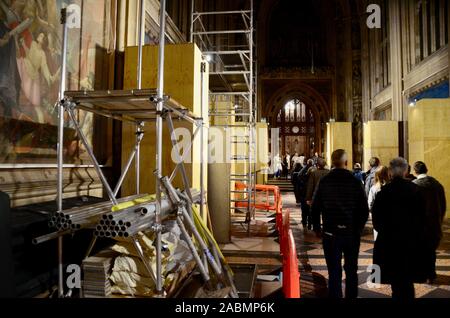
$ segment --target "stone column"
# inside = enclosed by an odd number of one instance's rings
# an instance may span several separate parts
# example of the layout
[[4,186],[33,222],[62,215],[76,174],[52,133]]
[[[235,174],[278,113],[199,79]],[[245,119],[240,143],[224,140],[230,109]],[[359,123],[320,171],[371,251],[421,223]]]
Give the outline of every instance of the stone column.
[[[400,122],[399,127],[401,136],[407,136],[408,130],[407,122],[408,118],[408,106],[403,97],[403,85],[402,62],[402,57],[401,21],[400,2],[399,0],[391,0],[389,3],[389,12],[390,28],[389,32],[390,44],[391,70],[390,68],[391,76],[392,100],[392,120]],[[403,144],[398,146],[405,152],[401,155],[407,156],[408,152],[408,139],[404,138],[402,141],[398,141]]]
[[370,101],[371,97],[370,78],[369,50],[368,33],[368,29],[366,25],[366,16],[362,14],[361,23],[360,21],[362,42],[361,51],[361,66],[362,102],[362,121],[367,122],[370,118]]
[[389,4],[390,36],[390,45],[391,67],[392,102],[392,119],[398,121],[405,120],[407,116],[404,112],[402,98],[402,67],[401,34],[401,19],[399,5],[399,0],[390,0]]

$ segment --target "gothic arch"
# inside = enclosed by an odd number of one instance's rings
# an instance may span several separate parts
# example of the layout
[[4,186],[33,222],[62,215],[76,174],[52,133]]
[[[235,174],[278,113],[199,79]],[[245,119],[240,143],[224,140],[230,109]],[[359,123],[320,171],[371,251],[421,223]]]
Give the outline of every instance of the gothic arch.
[[308,85],[301,83],[297,83],[295,84],[288,84],[281,88],[272,95],[266,107],[266,116],[270,118],[270,123],[273,127],[277,127],[276,118],[278,113],[287,102],[293,99],[298,99],[307,105],[314,115],[315,119],[315,144],[319,153],[324,151],[323,147],[324,135],[324,125],[330,118],[330,113],[329,108],[324,98],[313,88]]
[[268,101],[265,113],[267,117],[271,117],[276,116],[279,110],[283,107],[285,103],[292,99],[297,98],[301,100],[311,108],[319,120],[324,123],[330,119],[330,114],[329,107],[324,99],[315,89],[308,85],[303,83],[297,83],[293,84],[287,84],[272,94]]

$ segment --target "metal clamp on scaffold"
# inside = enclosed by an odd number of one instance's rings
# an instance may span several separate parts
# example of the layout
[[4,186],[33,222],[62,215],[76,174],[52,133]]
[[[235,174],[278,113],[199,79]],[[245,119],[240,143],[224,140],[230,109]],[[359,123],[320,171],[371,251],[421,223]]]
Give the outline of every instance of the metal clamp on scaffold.
[[170,98],[170,96],[168,95],[163,95],[163,97],[161,98],[156,95],[151,95],[153,96],[150,96],[149,100],[154,103],[157,104],[161,102],[167,102]]
[[142,141],[142,139],[144,135],[145,131],[143,130],[144,124],[143,122],[140,122],[136,124],[137,128],[136,129],[135,135],[136,135],[138,139],[139,137],[139,141]]

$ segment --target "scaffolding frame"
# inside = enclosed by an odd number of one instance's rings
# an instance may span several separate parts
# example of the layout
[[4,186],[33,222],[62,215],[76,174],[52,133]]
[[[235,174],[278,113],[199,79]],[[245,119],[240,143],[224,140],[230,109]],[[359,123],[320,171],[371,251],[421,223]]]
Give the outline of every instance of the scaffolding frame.
[[[249,0],[249,8],[243,9],[223,11],[196,11],[195,0],[192,0],[191,11],[190,41],[197,43],[206,59],[217,61],[214,71],[210,72],[210,76],[219,76],[227,90],[209,92],[210,102],[221,96],[242,100],[244,105],[236,104],[234,108],[225,110],[209,109],[209,118],[221,117],[227,119],[227,124],[211,126],[234,129],[242,127],[245,131],[244,135],[232,135],[231,145],[241,144],[247,145],[246,154],[234,154],[229,158],[232,163],[239,163],[245,166],[243,174],[235,173],[230,173],[230,188],[229,198],[231,215],[235,215],[237,211],[242,211],[243,207],[235,207],[236,203],[245,202],[247,207],[245,213],[245,221],[240,223],[247,223],[247,234],[250,235],[251,220],[256,218],[254,209],[256,180],[256,135],[257,103],[256,58],[256,51],[254,39],[254,7],[253,0]],[[204,19],[211,16],[228,18],[235,17],[242,22],[243,27],[231,30],[210,30],[205,27]],[[245,90],[234,90],[227,79],[230,75],[240,77],[245,85]],[[222,38],[229,38],[243,35],[245,39],[244,44],[230,44],[231,40],[225,45],[216,44]],[[246,191],[242,191],[231,188],[233,182],[240,182],[246,184]],[[239,64],[226,64],[224,59],[231,56],[238,57]],[[229,124],[231,118],[235,118],[233,124]],[[235,198],[243,194],[244,198]]]
[[[236,297],[237,293],[230,275],[220,260],[215,246],[210,241],[212,253],[197,231],[193,222],[191,207],[193,203],[199,204],[202,212],[204,203],[204,166],[203,155],[200,164],[200,202],[194,202],[192,197],[184,163],[187,152],[179,159],[169,178],[162,176],[162,159],[163,119],[167,122],[171,137],[172,146],[178,151],[173,122],[173,116],[191,123],[196,127],[189,148],[191,148],[198,133],[202,136],[205,126],[203,118],[197,116],[168,96],[164,95],[164,64],[166,17],[165,13],[166,1],[160,0],[160,34],[157,89],[142,89],[142,57],[144,24],[144,0],[140,0],[140,9],[137,82],[139,87],[135,90],[95,91],[66,91],[67,51],[68,47],[67,38],[68,29],[66,8],[61,9],[61,22],[63,30],[60,89],[57,103],[58,113],[57,166],[57,213],[63,212],[63,171],[65,167],[63,159],[64,121],[64,114],[67,114],[88,154],[110,201],[110,205],[106,206],[106,211],[118,204],[117,195],[134,161],[136,172],[136,194],[140,194],[140,163],[140,145],[144,135],[143,128],[146,122],[156,122],[156,161],[154,173],[156,189],[155,222],[148,225],[156,234],[156,274],[145,258],[142,247],[136,236],[131,238],[133,245],[155,284],[157,295],[164,295],[162,273],[161,241],[162,227],[161,209],[162,191],[178,207],[177,222],[187,241],[199,269],[207,284],[211,284],[208,263],[218,277],[220,283],[231,285],[230,296]],[[135,144],[114,189],[109,184],[96,158],[93,150],[79,125],[75,114],[75,110],[83,110],[101,116],[135,124],[136,130]],[[64,297],[63,248],[63,235],[73,234],[75,230],[65,230],[40,237],[35,240],[37,244],[54,238],[58,238],[58,297]],[[179,193],[173,186],[171,182],[178,172],[181,173],[186,195]],[[90,255],[98,237],[94,235],[86,253],[86,258]],[[191,238],[191,234],[195,237],[200,253],[197,250]],[[188,223],[191,233],[186,230],[184,223]],[[204,144],[202,139],[199,144],[203,151]],[[89,205],[83,208],[89,209]]]

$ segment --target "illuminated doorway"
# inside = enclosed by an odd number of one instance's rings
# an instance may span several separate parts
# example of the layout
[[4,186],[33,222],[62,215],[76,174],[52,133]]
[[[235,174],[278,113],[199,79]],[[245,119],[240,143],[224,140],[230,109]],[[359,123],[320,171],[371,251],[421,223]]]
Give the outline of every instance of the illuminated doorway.
[[292,155],[297,152],[299,155],[303,154],[307,157],[312,157],[316,149],[316,145],[318,138],[316,130],[317,122],[313,112],[307,105],[298,99],[292,99],[285,104],[280,110],[277,115],[275,126],[281,130],[279,130],[280,142],[280,154],[284,155],[284,154],[288,153]]

